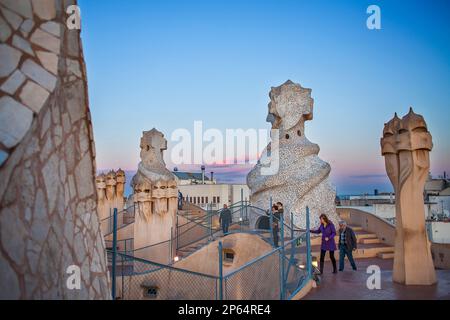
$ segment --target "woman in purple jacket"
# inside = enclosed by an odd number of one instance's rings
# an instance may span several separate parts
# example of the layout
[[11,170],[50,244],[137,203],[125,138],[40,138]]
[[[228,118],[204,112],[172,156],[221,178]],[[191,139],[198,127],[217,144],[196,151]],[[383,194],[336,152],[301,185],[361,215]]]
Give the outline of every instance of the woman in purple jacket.
[[334,251],[336,250],[336,246],[335,241],[336,231],[335,227],[325,214],[320,214],[320,220],[321,224],[317,230],[311,230],[311,233],[322,234],[321,250],[320,261],[320,273],[323,273],[324,264],[324,260],[326,251],[329,251],[330,260],[332,261],[333,269],[333,273],[337,273],[336,266],[336,261],[334,255]]

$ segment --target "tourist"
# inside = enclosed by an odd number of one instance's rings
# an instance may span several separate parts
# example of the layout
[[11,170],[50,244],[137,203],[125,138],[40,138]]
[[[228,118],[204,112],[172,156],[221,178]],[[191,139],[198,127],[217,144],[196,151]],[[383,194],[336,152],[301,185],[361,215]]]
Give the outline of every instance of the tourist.
[[[277,239],[276,243],[276,247],[278,247],[279,231],[279,223],[281,223],[281,219],[284,213],[283,205],[281,202],[277,202],[276,204],[277,208],[276,212],[274,214],[274,218],[276,223],[276,239]],[[274,238],[275,240],[275,237]]]
[[228,204],[224,204],[223,207],[223,208],[220,213],[219,219],[219,223],[221,224],[223,232],[224,235],[228,233],[229,225],[231,224],[232,220],[232,214],[230,210],[227,205]]
[[279,229],[279,217],[280,217],[278,205],[274,204],[272,206],[272,215],[273,215],[272,219],[272,223],[273,243],[276,248],[277,247],[279,246],[279,237],[278,233]]
[[279,217],[277,218],[281,219],[281,215],[282,216],[284,212],[283,205],[281,202],[277,202],[276,204],[278,208]]
[[183,204],[183,195],[180,190],[179,192],[178,190],[178,210],[182,210]]
[[345,221],[339,221],[339,271],[344,271],[344,260],[346,255],[352,267],[356,272],[357,268],[353,258],[352,251],[357,249],[357,241],[356,236],[353,230],[349,227]]
[[336,249],[335,239],[336,233],[335,227],[325,214],[321,214],[319,218],[321,223],[317,230],[311,230],[311,233],[322,234],[321,250],[320,259],[320,273],[323,274],[324,264],[324,260],[326,251],[329,251],[330,260],[332,261],[333,269],[333,273],[337,273],[336,266],[336,261],[334,256],[334,252]]

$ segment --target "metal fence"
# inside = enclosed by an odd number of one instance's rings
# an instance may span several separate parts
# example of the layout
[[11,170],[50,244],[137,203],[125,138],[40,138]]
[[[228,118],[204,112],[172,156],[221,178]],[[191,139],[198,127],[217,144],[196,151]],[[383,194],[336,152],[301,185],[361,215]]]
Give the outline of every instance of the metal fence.
[[[219,234],[220,236],[221,228],[219,222],[220,210],[212,210],[209,205],[206,212],[203,216],[194,219],[184,216],[182,218],[187,221],[184,223],[180,223],[180,218],[177,214],[176,234],[175,239],[177,252],[185,248],[205,239],[214,240]],[[232,222],[230,226],[231,231],[245,228],[248,229],[248,221],[243,213],[244,204],[240,202],[230,206],[229,208],[232,214]]]
[[[282,299],[292,299],[295,295],[305,284],[310,278],[311,269],[306,268],[309,260],[310,262],[310,251],[306,247],[306,241],[299,241],[306,238],[306,234],[289,241],[288,243],[273,250],[258,258],[253,260],[223,277],[224,285],[224,294],[223,298],[226,300],[259,300],[266,299],[271,300]],[[304,244],[305,254],[299,253],[298,246]],[[295,248],[295,250],[288,250],[289,247]]]
[[[140,258],[166,264],[172,264],[175,257],[180,256],[186,257],[194,249],[196,250],[221,236],[223,236],[219,222],[218,223],[221,210],[213,210],[209,206],[204,215],[192,217],[186,216],[180,217],[177,214],[177,222],[170,239],[144,247],[138,248],[131,247],[131,243],[132,239],[119,240],[116,247],[116,250],[123,253],[129,253],[132,249],[132,255]],[[238,232],[247,232],[258,233],[273,244],[273,233],[272,226],[277,220],[276,216],[271,215],[269,210],[265,210],[251,205],[248,201],[241,201],[229,206],[232,216],[232,222],[229,228],[229,233]],[[117,231],[125,227],[134,222],[135,214],[135,207],[133,206],[116,213]],[[114,225],[114,210],[111,210],[111,215],[101,221],[101,227],[104,236],[109,236],[113,233]],[[267,225],[265,229],[255,229],[250,226],[250,217],[257,217],[267,220]],[[283,222],[285,229],[291,233],[291,238],[300,235],[303,230],[297,228],[292,224],[287,224]],[[112,248],[112,241],[106,241],[107,248]],[[288,220],[292,223],[292,217]]]
[[215,276],[194,272],[159,263],[148,261],[124,254],[118,253],[118,272],[116,272],[116,299],[137,300],[211,300],[218,296],[217,292],[219,278]]
[[[128,254],[132,255],[134,250],[134,240],[133,238],[130,238],[126,239],[116,240],[116,251],[126,254]],[[105,244],[106,250],[112,251],[113,249],[114,244],[113,240],[105,240]]]
[[[135,255],[140,249],[134,250],[132,256],[116,250],[117,246],[113,246],[113,250],[107,250],[112,262],[111,271],[113,278],[113,298],[124,299],[173,299],[188,299],[209,300],[220,299],[231,300],[240,299],[244,300],[265,299],[292,299],[304,286],[312,276],[311,250],[309,228],[309,211],[307,208],[306,217],[307,230],[294,237],[294,230],[290,229],[291,238],[288,242],[282,241],[280,247],[275,248],[263,255],[246,263],[228,274],[224,274],[223,262],[224,254],[221,241],[218,245],[218,269],[216,274],[206,274],[178,268],[171,265],[139,258]],[[284,223],[281,219],[281,236],[284,240]]]
[[[297,227],[293,224],[293,213],[288,218],[287,224],[284,217],[282,221],[273,215],[269,209],[264,209],[253,206],[247,201],[240,201],[229,206],[228,209],[231,211],[232,221],[229,227],[229,232],[247,232],[249,231],[263,233],[267,233],[270,238],[273,233],[273,226],[276,222],[280,227],[282,223],[289,234],[293,237],[298,236],[306,231]],[[212,210],[209,206],[208,209],[202,217],[195,219],[191,219],[188,217],[182,217],[188,222],[181,224],[177,215],[177,220],[175,236],[176,247],[177,251],[182,249],[195,243],[208,238],[213,241],[217,236],[222,236],[221,226],[218,222],[222,209],[218,210]],[[260,221],[261,223],[257,224],[256,228],[251,225],[255,221]],[[271,241],[273,245],[272,237]]]

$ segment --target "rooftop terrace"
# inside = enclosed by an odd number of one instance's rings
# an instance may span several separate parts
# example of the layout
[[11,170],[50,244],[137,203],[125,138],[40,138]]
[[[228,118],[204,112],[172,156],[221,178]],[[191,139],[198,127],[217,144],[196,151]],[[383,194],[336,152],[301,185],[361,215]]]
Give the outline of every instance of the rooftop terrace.
[[[450,299],[450,270],[436,270],[438,281],[437,285],[427,286],[406,286],[392,282],[392,277],[393,259],[368,258],[355,260],[359,270],[353,271],[346,260],[345,270],[336,274],[331,274],[331,262],[326,263],[324,272],[320,284],[317,288],[313,288],[304,299],[309,300],[403,300],[417,299],[430,300],[436,300],[441,299],[446,300]],[[366,282],[370,274],[366,273],[367,267],[371,265],[378,265],[381,270],[381,289],[377,290],[371,290],[367,288]]]

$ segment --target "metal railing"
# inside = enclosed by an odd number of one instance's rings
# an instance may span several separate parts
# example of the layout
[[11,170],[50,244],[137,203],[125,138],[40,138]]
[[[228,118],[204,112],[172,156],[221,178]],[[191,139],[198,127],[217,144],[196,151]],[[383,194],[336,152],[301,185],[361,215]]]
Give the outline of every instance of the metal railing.
[[[116,250],[119,252],[126,254],[132,254],[134,250],[134,240],[133,238],[130,238],[126,239],[116,240]],[[105,240],[105,244],[106,250],[113,250],[113,244],[114,246],[113,240]]]
[[191,271],[134,257],[120,253],[118,253],[117,261],[119,270],[115,279],[117,294],[113,299],[139,300],[186,300],[209,300],[217,298],[218,282],[218,277]]
[[[231,212],[232,217],[232,221],[229,227],[230,232],[237,232],[256,231],[262,233],[269,232],[271,239],[271,243],[274,244],[273,237],[273,226],[277,224],[279,228],[282,223],[285,229],[293,232],[293,236],[298,235],[306,230],[299,228],[293,224],[293,214],[291,213],[289,219],[289,223],[285,222],[284,217],[282,222],[268,210],[257,207],[251,205],[249,201],[240,201],[229,206],[228,208]],[[222,230],[218,222],[222,209],[218,210],[213,210],[209,209],[202,218],[194,219],[184,218],[189,221],[183,224],[179,224],[178,214],[177,216],[176,233],[176,247],[177,251],[209,237],[212,241]],[[250,216],[255,220],[259,218],[267,220],[267,229],[254,229],[250,224]]]
[[[220,210],[208,210],[204,215],[196,219],[182,216],[187,222],[180,224],[180,220],[178,214],[175,230],[171,232],[172,236],[167,240],[140,248],[133,248],[132,256],[160,263],[168,264],[172,264],[175,258],[186,257],[195,251],[215,240],[223,235],[222,229],[218,221],[220,214]],[[240,232],[256,234],[274,246],[274,225],[277,224],[280,230],[280,226],[290,234],[291,238],[296,237],[306,231],[298,228],[293,225],[293,214],[290,215],[290,224],[285,223],[283,216],[281,221],[269,211],[251,205],[246,201],[242,201],[229,206],[232,217],[232,221],[229,227],[229,233],[235,233]],[[267,228],[263,229],[256,229],[251,227],[249,216],[267,219]],[[282,242],[286,237],[281,237]],[[119,218],[121,213],[117,213]]]
[[[201,273],[175,267],[171,265],[139,258],[135,254],[142,249],[133,250],[133,256],[117,250],[117,240],[113,240],[116,244],[108,253],[111,257],[112,264],[111,269],[113,289],[113,299],[209,299],[243,299],[247,300],[260,299],[292,299],[305,285],[312,277],[312,267],[309,225],[309,211],[307,207],[306,216],[306,230],[296,237],[294,228],[288,229],[290,240],[286,242],[282,240],[280,246],[248,262],[231,272],[224,274],[224,253],[221,242],[218,243],[218,269],[216,273],[210,274]],[[285,238],[285,231],[283,218],[281,216],[280,227],[281,240]]]

